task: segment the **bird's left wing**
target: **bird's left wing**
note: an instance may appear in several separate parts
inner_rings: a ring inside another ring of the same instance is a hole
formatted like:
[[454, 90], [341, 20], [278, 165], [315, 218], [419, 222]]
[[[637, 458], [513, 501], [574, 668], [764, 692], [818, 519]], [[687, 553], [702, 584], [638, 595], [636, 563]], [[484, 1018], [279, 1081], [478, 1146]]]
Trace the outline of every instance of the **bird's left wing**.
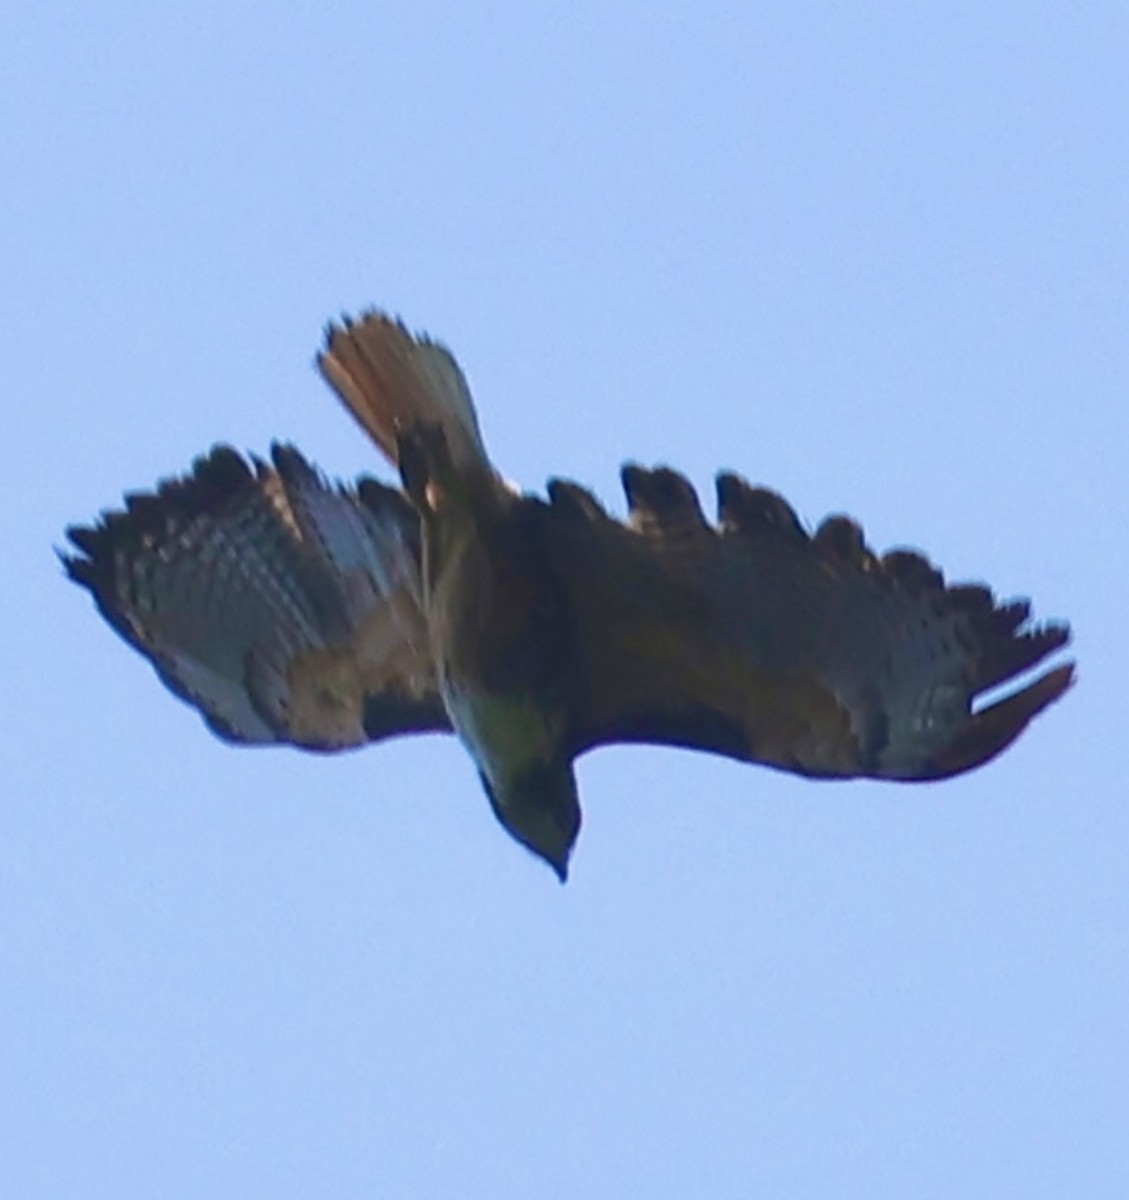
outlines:
[[402, 493], [368, 479], [351, 489], [327, 484], [292, 447], [274, 446], [270, 465], [219, 446], [196, 461], [189, 475], [162, 483], [155, 492], [128, 495], [124, 510], [106, 513], [96, 525], [67, 530], [76, 552], [62, 555], [69, 577], [89, 590], [105, 619], [154, 666], [164, 684], [200, 711], [211, 729], [225, 739], [245, 743], [291, 743], [308, 749], [337, 750], [401, 732], [450, 729], [438, 692], [420, 602], [418, 517]]
[[879, 558], [866, 547], [859, 527], [846, 517], [830, 517], [810, 536], [784, 500], [729, 474], [718, 477], [719, 525], [707, 524], [690, 483], [673, 471], [628, 467], [623, 477], [631, 513], [627, 524], [611, 519], [589, 494], [572, 484], [554, 481], [543, 521], [547, 560], [568, 601], [575, 651], [571, 752], [617, 741], [656, 742], [698, 748], [811, 776], [866, 776], [910, 780], [941, 778], [978, 766], [1006, 748], [1034, 716], [1066, 691], [1074, 676], [1071, 663], [1055, 667], [984, 707], [980, 697], [1021, 677], [1069, 640], [1065, 625], [1030, 626], [1026, 601], [1001, 604], [982, 586], [951, 586], [920, 554], [898, 550]]

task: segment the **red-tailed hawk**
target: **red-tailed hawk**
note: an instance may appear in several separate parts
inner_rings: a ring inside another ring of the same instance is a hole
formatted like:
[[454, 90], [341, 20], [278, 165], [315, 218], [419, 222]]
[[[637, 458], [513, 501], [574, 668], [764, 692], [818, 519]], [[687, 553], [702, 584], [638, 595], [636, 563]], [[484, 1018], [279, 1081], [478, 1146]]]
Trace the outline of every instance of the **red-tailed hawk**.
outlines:
[[998, 754], [1073, 682], [1073, 664], [1058, 665], [976, 712], [977, 697], [1031, 670], [1069, 640], [1066, 625], [1032, 626], [1026, 600], [1000, 604], [980, 585], [951, 585], [919, 554], [903, 550], [875, 556], [852, 519], [833, 515], [809, 535], [783, 498], [727, 472], [717, 477], [717, 523], [706, 522], [691, 485], [675, 471], [627, 465], [622, 474], [630, 516], [621, 523], [576, 483], [550, 481], [547, 500], [519, 493], [498, 475], [487, 456], [466, 382], [450, 352], [382, 315], [331, 327], [317, 364], [332, 387], [401, 475], [403, 491], [364, 477], [350, 487], [329, 484], [291, 447], [274, 445], [269, 463], [217, 446], [186, 475], [125, 499], [125, 508], [67, 533], [77, 552], [63, 557], [70, 578], [90, 590], [103, 616], [222, 737], [239, 743], [287, 743], [308, 749], [338, 750], [409, 732], [456, 732], [470, 752], [499, 822], [564, 878], [581, 819], [572, 759], [602, 743], [650, 742], [697, 748], [813, 777], [933, 780], [967, 771]]

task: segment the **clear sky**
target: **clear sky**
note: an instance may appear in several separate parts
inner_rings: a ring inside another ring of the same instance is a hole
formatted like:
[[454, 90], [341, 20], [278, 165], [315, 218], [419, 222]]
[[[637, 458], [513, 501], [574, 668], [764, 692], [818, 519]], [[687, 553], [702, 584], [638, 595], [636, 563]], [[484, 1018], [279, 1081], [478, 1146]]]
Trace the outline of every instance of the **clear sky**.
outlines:
[[[0, 1191], [15, 1198], [108, 1197], [1116, 1197], [1129, 1195], [1129, 792], [1124, 768], [1129, 437], [1129, 9], [1122, 3], [597, 3], [16, 4], [0, 15], [0, 279], [4, 417], [0, 871]], [[708, 497], [714, 470], [728, 466], [784, 492], [807, 520], [849, 510], [876, 545], [919, 544], [954, 578], [983, 579], [1075, 624], [1081, 684], [1000, 762], [946, 785], [816, 784], [685, 752], [608, 749], [579, 764], [586, 821], [567, 888], [500, 832], [456, 743], [420, 738], [333, 759], [223, 746], [108, 629], [53, 561], [63, 528], [183, 467], [215, 440], [254, 450], [288, 437], [336, 476], [382, 468], [310, 366], [326, 318], [374, 303], [445, 339], [467, 369], [495, 461], [530, 489], [556, 473], [583, 480], [621, 512], [617, 467], [626, 458], [681, 467]]]

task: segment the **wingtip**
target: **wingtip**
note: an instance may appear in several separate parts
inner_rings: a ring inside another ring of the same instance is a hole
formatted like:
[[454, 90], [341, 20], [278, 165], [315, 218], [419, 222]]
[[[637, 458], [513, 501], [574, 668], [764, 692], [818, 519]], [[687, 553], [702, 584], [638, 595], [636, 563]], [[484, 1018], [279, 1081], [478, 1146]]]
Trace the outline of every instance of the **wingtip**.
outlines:
[[70, 525], [63, 532], [70, 546], [61, 549], [55, 546], [54, 552], [68, 580], [86, 589], [99, 599], [111, 590], [112, 570], [111, 544], [106, 530], [106, 514], [97, 525]]
[[930, 764], [929, 778], [945, 778], [980, 766], [994, 759], [1014, 742], [1032, 720], [1061, 698], [1077, 681], [1077, 667], [1075, 661], [1069, 661], [1047, 671], [1020, 690], [973, 714], [960, 732]]
[[[71, 581], [82, 586], [89, 586], [86, 576], [89, 565], [89, 560], [83, 553], [76, 554], [69, 548], [61, 548], [54, 545], [53, 552], [66, 577]], [[77, 533], [81, 535], [84, 527], [72, 527], [65, 530], [65, 534], [70, 541], [81, 550], [81, 546], [73, 534]]]

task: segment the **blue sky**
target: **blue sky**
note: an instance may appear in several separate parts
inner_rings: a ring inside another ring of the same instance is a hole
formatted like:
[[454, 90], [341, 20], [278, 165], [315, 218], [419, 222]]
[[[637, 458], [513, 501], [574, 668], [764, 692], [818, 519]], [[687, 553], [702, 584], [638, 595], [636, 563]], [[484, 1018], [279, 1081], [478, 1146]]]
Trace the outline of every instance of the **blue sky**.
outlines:
[[[1123, 4], [589, 4], [10, 4], [0, 18], [4, 405], [3, 778], [0, 824], [0, 1155], [11, 1196], [816, 1197], [1044, 1197], [1129, 1195], [1129, 787], [1119, 755], [1125, 741], [1129, 310], [1128, 11]], [[954, 578], [983, 579], [1075, 624], [1081, 684], [997, 764], [941, 787], [811, 783], [686, 752], [610, 749], [580, 763], [586, 822], [567, 888], [499, 831], [456, 743], [422, 738], [333, 759], [223, 747], [101, 623], [52, 558], [63, 527], [179, 469], [216, 440], [255, 450], [283, 436], [340, 477], [381, 468], [310, 366], [325, 320], [375, 303], [448, 341], [467, 370], [495, 460], [530, 489], [554, 473], [581, 479], [622, 512], [616, 472], [624, 458], [677, 465], [706, 493], [722, 466], [781, 489], [808, 520], [849, 510], [875, 545], [920, 544]]]

